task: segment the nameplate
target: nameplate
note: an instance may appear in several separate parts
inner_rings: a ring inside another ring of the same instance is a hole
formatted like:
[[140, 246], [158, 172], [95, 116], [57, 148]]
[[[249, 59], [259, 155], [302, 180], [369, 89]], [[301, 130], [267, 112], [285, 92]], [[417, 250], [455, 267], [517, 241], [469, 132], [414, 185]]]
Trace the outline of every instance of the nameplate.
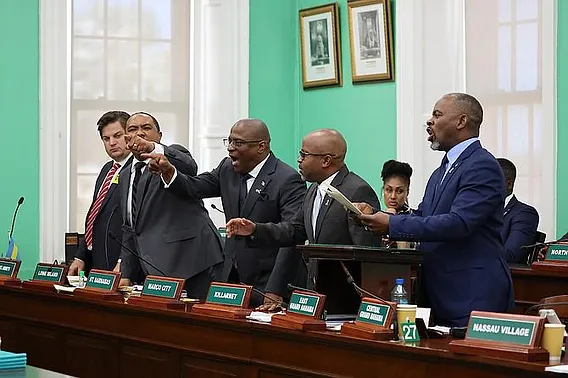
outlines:
[[89, 272], [88, 279], [86, 285], [87, 288], [95, 289], [99, 289], [107, 291], [116, 291], [118, 286], [119, 281], [120, 273], [94, 269]]
[[390, 319], [390, 306], [384, 304], [380, 304], [376, 302], [372, 302], [366, 298], [361, 301], [361, 303], [356, 320], [357, 322], [361, 322], [366, 323], [380, 327], [384, 327], [386, 325], [387, 319]]
[[250, 300], [251, 290], [251, 286], [242, 285], [228, 284], [213, 282], [210, 286], [206, 300], [206, 303], [239, 307], [248, 307], [248, 303]]
[[323, 304], [322, 295], [314, 293], [310, 293], [301, 291], [294, 291], [291, 296], [290, 301], [287, 312], [299, 315], [311, 317], [316, 319], [320, 319], [319, 318], [323, 309]]
[[568, 262], [568, 245], [564, 244], [550, 244], [546, 254], [545, 259], [547, 261], [551, 261]]
[[32, 279], [36, 281], [41, 281], [56, 282], [61, 283], [64, 281], [65, 277], [64, 273], [66, 269], [66, 267], [59, 265], [50, 264], [42, 263], [38, 263], [34, 272]]
[[145, 295], [163, 298], [179, 300], [183, 287], [184, 279], [173, 278], [156, 276], [147, 276], [143, 286], [142, 295], [145, 296]]
[[21, 262], [16, 260], [4, 259], [0, 259], [0, 276], [8, 276], [14, 278], [16, 278], [18, 273]]
[[512, 316], [508, 314], [489, 313], [479, 314], [472, 313], [469, 323], [466, 335], [466, 339], [471, 339], [494, 342], [498, 342], [523, 346], [530, 346], [534, 345], [537, 326], [539, 318], [533, 320], [534, 316], [521, 316], [523, 315]]

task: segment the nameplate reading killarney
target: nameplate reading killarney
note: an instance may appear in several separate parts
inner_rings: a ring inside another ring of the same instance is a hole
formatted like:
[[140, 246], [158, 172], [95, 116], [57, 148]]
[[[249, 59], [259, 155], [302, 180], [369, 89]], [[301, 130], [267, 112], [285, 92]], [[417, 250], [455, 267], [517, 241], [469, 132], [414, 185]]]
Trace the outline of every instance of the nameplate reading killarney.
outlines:
[[231, 286], [213, 283], [212, 283], [209, 289], [208, 294], [206, 300], [207, 303], [223, 305], [242, 307], [247, 293], [247, 286]]
[[464, 340], [452, 341], [449, 345], [450, 351], [457, 353], [472, 354], [524, 361], [539, 361], [548, 359], [548, 352], [540, 347], [544, 324], [544, 319], [537, 316], [530, 316], [511, 314], [472, 311]]
[[179, 281], [170, 280], [154, 276], [146, 278], [144, 283], [142, 295], [147, 295], [164, 298], [171, 299], [178, 299], [182, 289]]
[[64, 274], [65, 267], [57, 265], [38, 263], [34, 272], [33, 280], [38, 281], [62, 282], [64, 277], [63, 272]]
[[4, 259], [0, 259], [0, 276], [6, 276], [16, 278], [19, 268], [20, 262], [15, 260]]
[[99, 270], [91, 270], [89, 274], [87, 282], [85, 287], [92, 289], [99, 289], [109, 291], [116, 291], [118, 284], [118, 280], [119, 274], [112, 272], [107, 272]]

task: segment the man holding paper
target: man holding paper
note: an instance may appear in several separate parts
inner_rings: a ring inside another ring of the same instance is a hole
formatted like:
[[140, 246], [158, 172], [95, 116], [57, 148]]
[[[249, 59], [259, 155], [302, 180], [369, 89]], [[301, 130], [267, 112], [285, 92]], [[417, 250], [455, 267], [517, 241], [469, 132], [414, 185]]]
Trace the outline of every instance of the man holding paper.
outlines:
[[435, 105], [431, 117], [427, 122], [428, 139], [432, 149], [446, 152], [441, 165], [430, 177], [422, 202], [413, 215], [391, 215], [380, 212], [373, 214], [370, 205], [358, 204], [359, 208], [368, 215], [359, 215], [361, 223], [377, 234], [387, 234], [394, 240], [421, 241], [419, 249], [425, 252], [423, 268], [423, 282], [437, 325], [452, 326], [466, 326], [472, 310], [504, 312], [512, 308], [513, 302], [512, 282], [508, 267], [503, 257], [504, 246], [500, 233], [502, 228], [505, 185], [503, 174], [497, 160], [482, 147], [478, 139], [483, 113], [480, 103], [472, 96], [460, 92], [444, 95]]
[[[347, 150], [346, 141], [337, 130], [323, 129], [312, 132], [304, 137], [298, 159], [299, 172], [304, 180], [313, 183], [309, 188], [302, 205], [291, 220], [278, 223], [256, 223], [244, 218], [231, 219], [227, 224], [227, 235], [231, 237], [236, 235], [249, 236], [249, 246], [261, 247], [276, 242], [283, 246], [303, 245], [307, 239], [309, 243], [351, 245], [380, 245], [381, 238], [358, 226], [349, 215], [349, 213], [339, 201], [333, 200], [326, 190], [339, 192], [337, 198], [344, 197], [345, 204], [349, 205], [348, 201], [367, 202], [375, 208], [380, 208], [379, 200], [375, 192], [368, 183], [347, 168], [344, 161]], [[336, 313], [354, 312], [361, 300], [343, 278], [345, 275], [339, 263], [334, 261], [322, 261], [319, 268], [325, 274], [319, 274], [318, 283], [318, 291], [328, 295], [326, 305], [329, 312]], [[356, 280], [360, 279], [360, 264], [348, 264], [349, 268]], [[333, 291], [331, 296], [328, 291]]]

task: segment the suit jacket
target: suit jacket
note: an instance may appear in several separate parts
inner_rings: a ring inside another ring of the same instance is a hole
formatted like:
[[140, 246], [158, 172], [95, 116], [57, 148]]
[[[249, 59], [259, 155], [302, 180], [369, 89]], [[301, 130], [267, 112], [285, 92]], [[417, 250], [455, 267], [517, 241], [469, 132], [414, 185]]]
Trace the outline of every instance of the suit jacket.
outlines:
[[[92, 250], [88, 250], [84, 238], [80, 242], [76, 256], [85, 262], [87, 270], [94, 269], [113, 270], [120, 255], [121, 249], [120, 244], [108, 236], [109, 231], [120, 237], [122, 233], [122, 219], [120, 205], [121, 192], [118, 188], [119, 185], [111, 182], [108, 192], [102, 204], [99, 212], [93, 223], [93, 241]], [[93, 196], [93, 200], [85, 218], [85, 231], [87, 228], [87, 220], [103, 183], [107, 175], [115, 161], [108, 161], [102, 168], [96, 180]], [[119, 175], [119, 179], [123, 173], [130, 170], [130, 165], [133, 158], [131, 157], [120, 170]]]
[[[250, 246], [266, 245], [276, 240], [281, 246], [288, 246], [304, 244], [307, 239], [309, 243], [349, 245], [358, 245], [377, 246], [381, 245], [381, 238], [355, 224], [345, 208], [339, 203], [327, 195], [323, 198], [316, 222], [315, 235], [312, 220], [312, 212], [314, 201], [319, 185], [315, 183], [309, 187], [301, 208], [297, 212], [293, 219], [276, 224], [272, 223], [261, 224], [257, 222], [255, 232], [251, 238]], [[329, 313], [355, 313], [360, 303], [360, 297], [347, 282], [341, 266], [337, 261], [320, 261], [318, 268], [318, 277], [310, 277], [315, 286], [320, 293], [326, 294], [326, 308]], [[368, 183], [344, 166], [338, 172], [331, 184], [353, 202], [365, 202], [380, 210], [380, 205], [377, 195]], [[352, 263], [346, 262], [349, 270], [356, 281], [360, 285], [361, 269], [360, 263]]]
[[521, 249], [522, 246], [534, 244], [539, 221], [539, 216], [535, 208], [521, 202], [513, 195], [511, 199], [505, 208], [503, 214], [504, 222], [501, 234], [503, 238], [505, 247], [505, 258], [507, 262], [512, 263], [526, 262], [527, 255], [530, 250]]
[[[231, 158], [224, 158], [213, 171], [194, 176], [179, 174], [170, 187], [180, 195], [196, 199], [215, 197], [221, 197], [226, 220], [243, 217], [259, 223], [279, 222], [291, 219], [300, 207], [306, 191], [306, 185], [295, 170], [277, 158], [271, 153], [255, 180], [244, 202], [243, 208], [239, 213], [239, 186], [243, 177], [233, 169]], [[306, 270], [300, 255], [294, 248], [281, 248], [275, 243], [263, 249], [255, 249], [247, 248], [244, 237], [226, 239], [224, 250], [225, 258], [225, 267], [223, 277], [227, 279], [232, 267], [236, 265], [240, 280], [245, 283], [254, 285], [257, 289], [285, 296], [287, 283], [306, 284]], [[253, 295], [252, 305], [262, 302], [262, 298]]]
[[441, 184], [444, 171], [441, 167], [434, 171], [428, 182], [422, 203], [413, 215], [390, 216], [389, 237], [400, 240], [421, 241], [419, 249], [425, 252], [423, 267], [423, 283], [429, 298], [436, 324], [451, 326], [466, 326], [471, 310], [503, 312], [512, 309], [513, 303], [512, 282], [508, 267], [504, 259], [504, 248], [500, 232], [502, 228], [505, 186], [502, 171], [496, 159], [476, 141], [466, 148], [450, 168]]
[[[223, 257], [220, 237], [201, 200], [190, 200], [179, 196], [169, 188], [165, 188], [160, 175], [152, 174], [146, 166], [137, 187], [137, 212], [134, 227], [131, 227], [127, 216], [127, 202], [131, 171], [125, 172], [121, 181], [122, 199], [121, 204], [124, 224], [123, 243], [168, 276], [187, 279], [188, 296], [202, 298], [206, 294], [208, 283], [219, 275], [222, 268]], [[185, 173], [193, 175], [197, 173], [197, 165], [188, 151], [181, 145], [164, 146], [165, 155], [181, 174]], [[121, 269], [124, 277], [134, 279], [141, 266], [143, 274], [161, 275], [160, 272], [123, 249]], [[203, 277], [203, 272], [209, 272], [209, 282], [192, 283], [191, 278], [196, 276]]]

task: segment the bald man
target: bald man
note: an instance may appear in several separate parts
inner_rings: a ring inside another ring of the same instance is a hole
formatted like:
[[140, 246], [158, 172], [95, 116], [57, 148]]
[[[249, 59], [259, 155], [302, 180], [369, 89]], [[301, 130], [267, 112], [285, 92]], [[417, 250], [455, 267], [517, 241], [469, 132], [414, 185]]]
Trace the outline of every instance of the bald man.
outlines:
[[[173, 176], [169, 189], [186, 198], [195, 199], [221, 197], [226, 220], [239, 217], [243, 217], [261, 222], [279, 222], [291, 219], [300, 207], [305, 196], [306, 186], [297, 172], [292, 168], [274, 156], [270, 149], [270, 133], [264, 122], [256, 119], [242, 119], [235, 123], [231, 129], [229, 137], [224, 140], [229, 156], [221, 161], [215, 170], [194, 177], [176, 171], [172, 165], [165, 162], [161, 168], [166, 177]], [[232, 282], [241, 282], [252, 285], [257, 289], [265, 293], [265, 298], [254, 292], [251, 301], [251, 305], [260, 309], [270, 308], [275, 304], [279, 304], [288, 293], [287, 284], [306, 285], [306, 269], [300, 254], [293, 248], [281, 248], [275, 242], [260, 250], [252, 250], [246, 246], [245, 238], [232, 238], [227, 240], [224, 248], [225, 260], [224, 278]]]
[[[349, 199], [354, 202], [368, 201], [380, 209], [380, 204], [376, 193], [367, 182], [348, 169], [344, 161], [347, 151], [346, 141], [338, 131], [330, 129], [322, 129], [310, 133], [304, 137], [297, 162], [303, 180], [314, 183], [309, 188], [302, 206], [291, 221], [276, 223], [256, 223], [248, 219], [233, 219], [227, 223], [228, 236], [251, 236], [249, 245], [259, 246], [268, 245], [275, 242], [282, 246], [303, 245], [307, 239], [311, 243], [347, 245], [380, 245], [381, 239], [355, 224], [342, 205], [331, 198], [319, 187], [322, 182], [330, 184], [339, 190]], [[327, 295], [326, 306], [328, 313], [355, 313], [360, 303], [359, 297], [347, 283], [340, 264], [334, 261], [320, 262], [317, 286], [318, 291]], [[360, 281], [361, 271], [360, 264], [350, 263], [349, 269], [356, 280]]]

